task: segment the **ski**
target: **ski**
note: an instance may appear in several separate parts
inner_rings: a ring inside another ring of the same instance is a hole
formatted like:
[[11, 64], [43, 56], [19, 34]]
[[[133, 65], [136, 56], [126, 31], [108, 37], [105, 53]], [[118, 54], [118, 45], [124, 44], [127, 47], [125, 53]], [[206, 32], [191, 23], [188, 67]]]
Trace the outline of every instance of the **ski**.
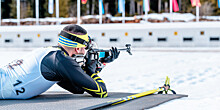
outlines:
[[125, 97], [124, 97], [117, 99], [109, 101], [99, 104], [85, 108], [79, 110], [91, 110], [100, 109], [106, 107], [115, 105], [125, 102], [136, 99], [137, 98], [138, 98], [152, 94], [158, 92], [168, 89], [170, 88], [168, 87], [167, 87], [169, 82], [169, 78], [167, 76], [166, 79], [165, 83], [163, 87], [158, 87], [160, 88], [155, 89], [140, 93], [132, 95]]

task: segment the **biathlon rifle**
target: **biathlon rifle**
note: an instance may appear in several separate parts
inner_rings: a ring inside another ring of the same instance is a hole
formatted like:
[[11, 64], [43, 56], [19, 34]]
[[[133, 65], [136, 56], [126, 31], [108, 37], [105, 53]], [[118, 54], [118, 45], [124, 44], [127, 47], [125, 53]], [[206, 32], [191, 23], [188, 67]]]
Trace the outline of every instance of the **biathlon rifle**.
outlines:
[[[105, 57], [105, 56], [107, 52], [110, 56], [111, 52], [109, 48], [109, 50], [99, 49], [98, 49], [91, 47], [88, 49], [88, 54], [92, 55], [93, 59], [94, 60], [98, 60], [99, 62], [99, 59]], [[131, 44], [126, 44], [125, 47], [127, 48], [117, 49], [119, 51], [125, 51], [129, 53], [129, 55], [132, 55], [131, 50]]]

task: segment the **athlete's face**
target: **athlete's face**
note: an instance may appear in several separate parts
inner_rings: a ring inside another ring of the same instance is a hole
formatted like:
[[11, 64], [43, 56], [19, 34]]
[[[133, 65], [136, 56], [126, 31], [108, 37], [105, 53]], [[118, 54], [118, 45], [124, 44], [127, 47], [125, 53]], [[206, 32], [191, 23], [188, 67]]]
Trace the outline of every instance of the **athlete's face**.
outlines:
[[75, 48], [76, 50], [76, 54], [79, 55], [84, 55], [85, 53], [85, 47], [80, 47], [82, 48]]

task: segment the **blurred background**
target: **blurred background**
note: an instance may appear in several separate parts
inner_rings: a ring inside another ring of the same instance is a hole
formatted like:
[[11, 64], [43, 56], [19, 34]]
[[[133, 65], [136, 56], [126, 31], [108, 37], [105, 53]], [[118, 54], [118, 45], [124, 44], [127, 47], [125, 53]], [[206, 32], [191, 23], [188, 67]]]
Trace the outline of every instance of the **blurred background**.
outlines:
[[[165, 76], [169, 76], [171, 80], [171, 88], [175, 90], [178, 94], [186, 94], [190, 97], [169, 102], [152, 109], [176, 110], [177, 107], [181, 110], [191, 109], [196, 110], [206, 109], [219, 110], [220, 94], [218, 86], [220, 82], [220, 67], [219, 63], [220, 55], [220, 0], [0, 0], [0, 52], [0, 65], [2, 66], [13, 60], [21, 57], [36, 48], [41, 47], [57, 45], [58, 35], [63, 28], [69, 24], [76, 24], [80, 25], [87, 30], [93, 41], [97, 43], [99, 48], [108, 49], [113, 46], [120, 48], [125, 47], [125, 44], [132, 44], [132, 57], [125, 52], [121, 52], [119, 58], [112, 63], [108, 64], [99, 75], [105, 82], [109, 92], [131, 92], [135, 93], [142, 92], [156, 88], [164, 84]], [[56, 85], [48, 91], [66, 91]]]
[[131, 43], [133, 47], [214, 47], [219, 46], [219, 24], [220, 4], [219, 0], [1, 0], [0, 17], [1, 20], [0, 25], [0, 47], [37, 47], [53, 45], [57, 45], [57, 37], [61, 29], [68, 24], [80, 24], [88, 30], [88, 32], [94, 41], [98, 43], [100, 47], [108, 47], [112, 45], [117, 46], [123, 46], [127, 43]]
[[[125, 23], [140, 23], [144, 19], [145, 11], [147, 12], [148, 16], [148, 20], [146, 21], [153, 22], [171, 22], [170, 17], [168, 13], [172, 12], [176, 12], [176, 15], [186, 17], [190, 17], [187, 21], [182, 18], [176, 19], [172, 21], [177, 22], [185, 22], [190, 21], [188, 22], [196, 21], [195, 16], [197, 11], [199, 11], [199, 16], [200, 21], [219, 21], [220, 19], [218, 16], [220, 13], [219, 4], [219, 0], [198, 0], [199, 10], [196, 10], [197, 0], [146, 0], [147, 2], [144, 0], [80, 0], [20, 0], [1, 0], [1, 11], [2, 25], [17, 25], [16, 18], [21, 19], [20, 22], [21, 25], [36, 25], [36, 20], [33, 18], [38, 18], [41, 20], [37, 22], [37, 24], [44, 25], [52, 25], [56, 24], [56, 21], [59, 21], [59, 24], [72, 24], [77, 23], [77, 13], [80, 13], [80, 24], [92, 24], [99, 23], [99, 15], [101, 10], [103, 15], [102, 18], [102, 23], [119, 23], [123, 21], [119, 17], [123, 16], [123, 10], [125, 10]], [[77, 2], [81, 2], [78, 5]], [[120, 5], [121, 2], [124, 5]], [[81, 8], [78, 11], [77, 8]], [[144, 8], [146, 4], [146, 9]]]

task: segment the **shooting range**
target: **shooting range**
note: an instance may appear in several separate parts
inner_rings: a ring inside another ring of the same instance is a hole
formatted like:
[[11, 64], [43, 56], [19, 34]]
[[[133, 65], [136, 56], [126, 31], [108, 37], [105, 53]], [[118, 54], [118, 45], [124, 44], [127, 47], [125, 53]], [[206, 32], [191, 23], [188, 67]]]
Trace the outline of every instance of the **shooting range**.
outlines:
[[[53, 46], [57, 46], [61, 30], [65, 27], [71, 24], [75, 24], [84, 28], [87, 32], [95, 46], [91, 52], [96, 55], [96, 60], [105, 56], [102, 52], [110, 52], [111, 47], [117, 47], [120, 54], [118, 58], [113, 62], [107, 63], [98, 76], [102, 78], [106, 85], [108, 93], [108, 97], [104, 98], [93, 97], [86, 92], [83, 94], [73, 94], [55, 84], [45, 92], [33, 98], [26, 100], [0, 100], [0, 109], [10, 110], [13, 109], [21, 110], [28, 109], [62, 109], [66, 110], [71, 109], [76, 110], [83, 109], [99, 109], [97, 108], [112, 110], [129, 109], [133, 110], [146, 109], [157, 110], [163, 109], [176, 110], [177, 108], [181, 110], [196, 109], [206, 109], [216, 110], [220, 109], [218, 105], [220, 101], [220, 95], [218, 85], [220, 82], [220, 65], [219, 61], [220, 57], [220, 0], [0, 0], [0, 64], [2, 68], [9, 63], [26, 55], [30, 52], [38, 48]], [[0, 80], [3, 81], [3, 75], [0, 70]], [[80, 62], [84, 56], [79, 56]]]

